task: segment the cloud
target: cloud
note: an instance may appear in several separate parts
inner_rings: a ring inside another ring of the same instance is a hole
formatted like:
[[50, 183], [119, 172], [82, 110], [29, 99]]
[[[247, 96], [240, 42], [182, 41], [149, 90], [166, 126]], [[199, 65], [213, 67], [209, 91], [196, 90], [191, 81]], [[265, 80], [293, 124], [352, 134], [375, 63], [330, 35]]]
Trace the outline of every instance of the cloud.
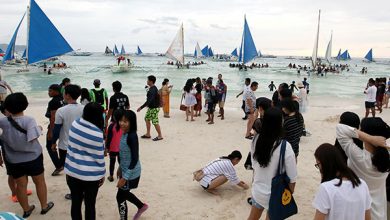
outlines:
[[164, 25], [177, 26], [179, 22], [177, 17], [163, 16], [161, 17], [160, 17], [153, 19], [148, 18], [138, 19], [139, 21], [154, 25]]
[[213, 28], [223, 30], [229, 29], [229, 27], [224, 27], [217, 24], [210, 24], [210, 27]]

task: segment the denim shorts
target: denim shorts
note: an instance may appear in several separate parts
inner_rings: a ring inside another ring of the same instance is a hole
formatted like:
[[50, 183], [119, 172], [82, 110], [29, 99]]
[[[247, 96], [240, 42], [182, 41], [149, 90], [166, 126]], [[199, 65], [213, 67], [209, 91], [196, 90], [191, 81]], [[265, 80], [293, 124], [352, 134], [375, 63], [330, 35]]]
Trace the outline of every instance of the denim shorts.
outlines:
[[252, 206], [253, 206], [259, 209], [264, 209], [264, 207], [260, 205], [260, 204], [256, 202], [254, 198], [253, 197], [251, 198], [252, 202]]

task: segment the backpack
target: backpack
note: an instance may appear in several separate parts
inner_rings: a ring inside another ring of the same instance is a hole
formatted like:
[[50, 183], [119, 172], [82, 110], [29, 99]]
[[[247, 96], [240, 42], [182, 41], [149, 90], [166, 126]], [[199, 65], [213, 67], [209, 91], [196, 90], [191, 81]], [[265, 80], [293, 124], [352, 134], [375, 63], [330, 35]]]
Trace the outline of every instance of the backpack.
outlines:
[[163, 102], [162, 94], [162, 90], [161, 87], [158, 91], [159, 105], [159, 107], [163, 107], [164, 103]]
[[104, 103], [104, 90], [103, 88], [99, 90], [92, 89], [93, 92], [95, 96], [95, 102], [101, 105], [105, 104]]

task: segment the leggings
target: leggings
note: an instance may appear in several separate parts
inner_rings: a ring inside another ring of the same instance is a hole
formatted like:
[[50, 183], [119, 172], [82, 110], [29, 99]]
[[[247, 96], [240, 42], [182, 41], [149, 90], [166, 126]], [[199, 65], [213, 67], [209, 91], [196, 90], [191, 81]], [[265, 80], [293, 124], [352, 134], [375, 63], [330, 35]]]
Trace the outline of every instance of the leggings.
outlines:
[[66, 150], [58, 149], [59, 151], [59, 167], [64, 167], [66, 158], [67, 152]]
[[144, 205], [134, 194], [129, 191], [131, 190], [126, 190], [119, 188], [118, 189], [117, 195], [116, 197], [118, 205], [119, 214], [120, 216], [120, 220], [127, 220], [128, 218], [128, 210], [126, 200], [132, 203], [139, 209], [141, 209]]
[[82, 203], [84, 200], [85, 208], [85, 214], [84, 216], [86, 220], [96, 220], [96, 208], [95, 210], [96, 198], [98, 193], [99, 185], [99, 181], [84, 181], [67, 175], [67, 183], [70, 189], [72, 202], [71, 205], [71, 216], [72, 220], [82, 220], [82, 213], [81, 209], [82, 207]]
[[113, 176], [114, 170], [115, 168], [116, 158], [118, 158], [118, 164], [119, 162], [119, 152], [110, 152], [109, 155], [110, 155], [110, 159], [109, 172], [110, 176]]

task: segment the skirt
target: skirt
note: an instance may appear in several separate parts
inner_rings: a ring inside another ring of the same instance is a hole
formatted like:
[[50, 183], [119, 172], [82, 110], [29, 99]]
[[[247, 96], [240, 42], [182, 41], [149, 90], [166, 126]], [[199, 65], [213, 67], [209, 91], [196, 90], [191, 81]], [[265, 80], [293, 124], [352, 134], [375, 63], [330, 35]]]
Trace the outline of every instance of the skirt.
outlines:
[[195, 96], [197, 103], [194, 107], [194, 110], [197, 111], [201, 111], [202, 109], [202, 95], [201, 93], [197, 93]]
[[190, 107], [191, 107], [197, 104], [197, 101], [194, 95], [190, 93], [186, 93], [185, 95], [184, 104], [185, 106]]

